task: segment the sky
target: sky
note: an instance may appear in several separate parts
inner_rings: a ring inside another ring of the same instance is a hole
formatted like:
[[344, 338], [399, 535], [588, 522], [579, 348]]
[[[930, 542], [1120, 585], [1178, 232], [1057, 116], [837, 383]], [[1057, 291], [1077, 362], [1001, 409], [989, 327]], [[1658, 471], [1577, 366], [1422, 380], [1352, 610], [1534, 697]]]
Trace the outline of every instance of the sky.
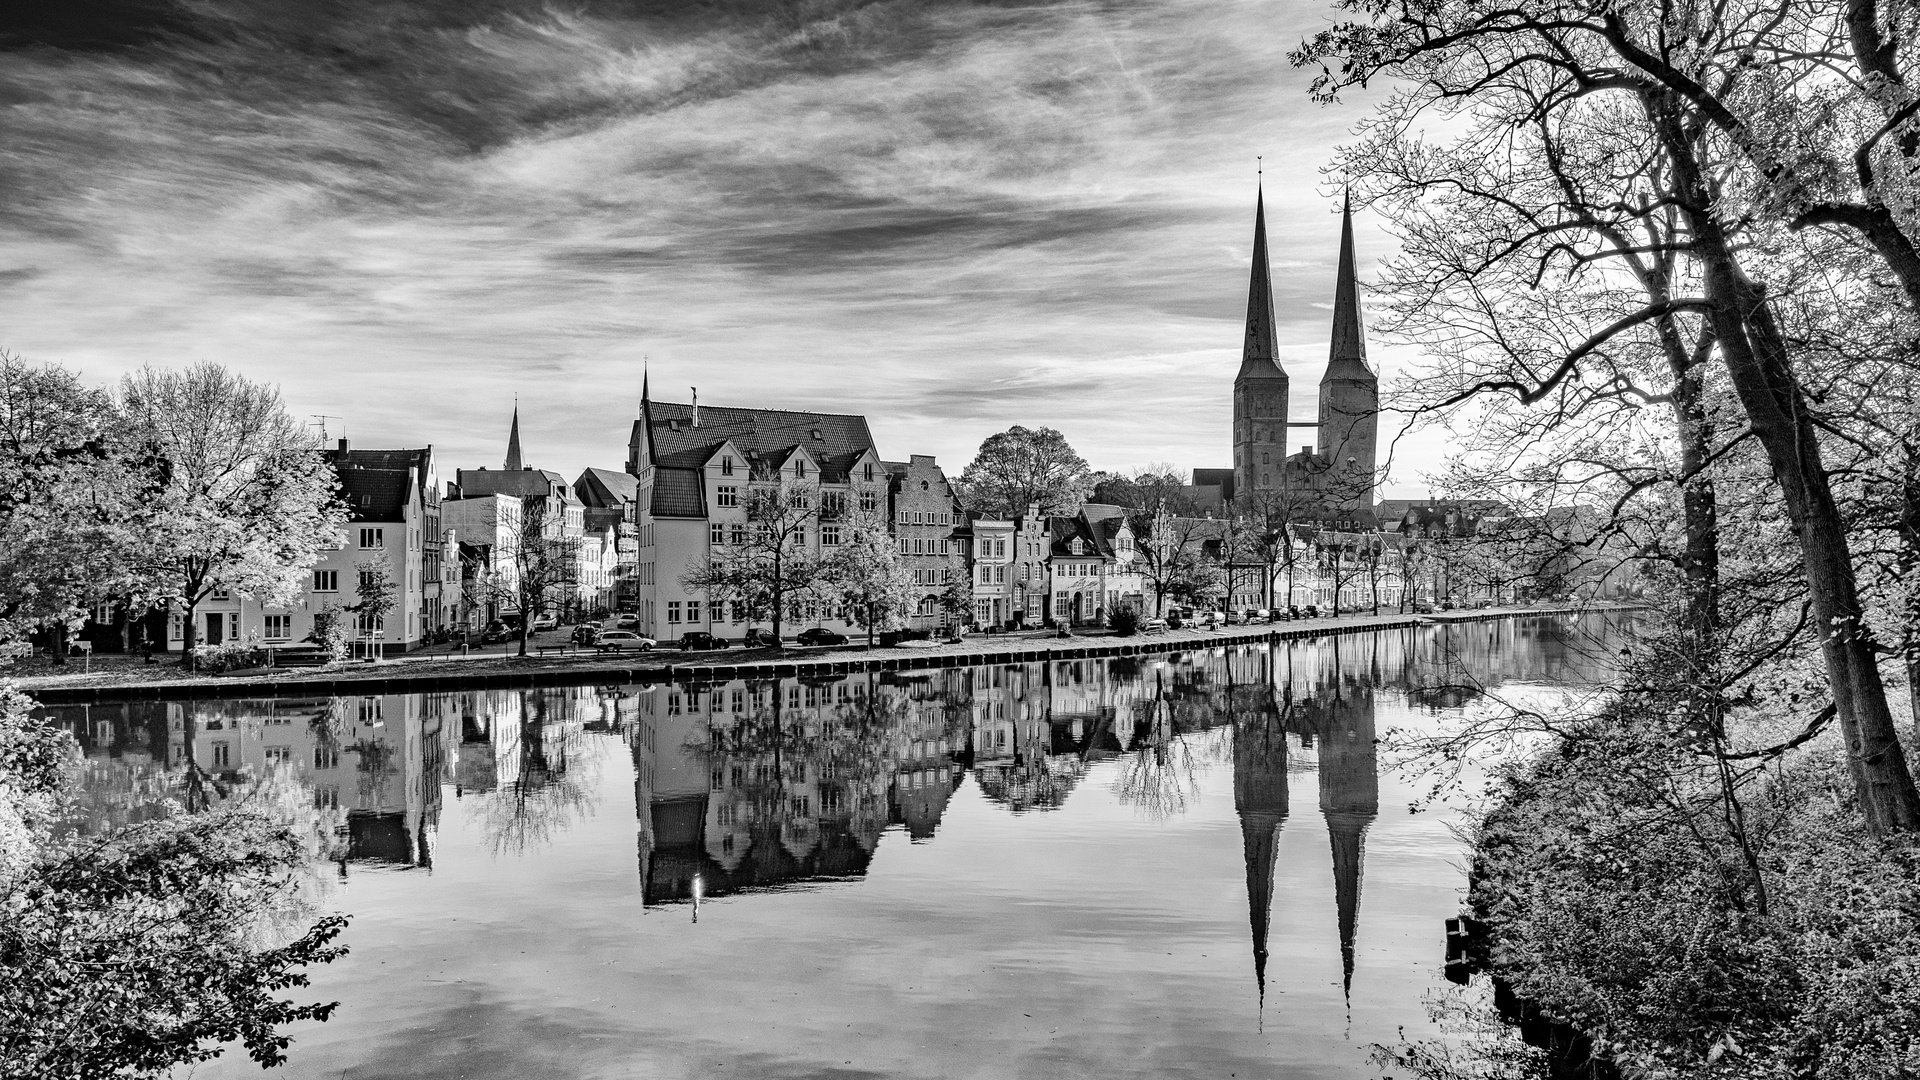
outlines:
[[[956, 475], [986, 436], [1014, 424], [1057, 427], [1096, 469], [1225, 467], [1250, 261], [1256, 158], [1262, 156], [1282, 361], [1292, 376], [1295, 419], [1310, 419], [1328, 346], [1341, 183], [1320, 170], [1366, 109], [1365, 97], [1318, 106], [1284, 54], [1334, 16], [1319, 0], [1110, 0], [1015, 3], [925, 0], [632, 0], [562, 4], [509, 0], [56, 0], [10, 4], [0, 18], [0, 348], [107, 382], [136, 367], [213, 360], [280, 386], [289, 408], [362, 446], [433, 446], [439, 471], [499, 464], [517, 397], [527, 462], [573, 475], [586, 466], [621, 468], [645, 366], [656, 398], [740, 406], [865, 413], [886, 458], [927, 452]], [[1439, 460], [1402, 450], [1383, 495], [1420, 495]], [[1355, 221], [1362, 279], [1393, 244], [1382, 223], [1362, 212]], [[1384, 385], [1418, 357], [1369, 343]]]

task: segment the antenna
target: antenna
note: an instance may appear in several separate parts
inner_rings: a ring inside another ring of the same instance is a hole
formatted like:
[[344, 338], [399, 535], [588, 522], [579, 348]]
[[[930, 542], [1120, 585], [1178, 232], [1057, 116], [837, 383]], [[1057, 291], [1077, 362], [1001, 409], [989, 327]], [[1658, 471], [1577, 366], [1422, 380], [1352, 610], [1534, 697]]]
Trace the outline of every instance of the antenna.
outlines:
[[342, 420], [342, 437], [345, 433], [344, 417], [325, 414], [311, 414], [322, 429], [322, 441], [329, 439], [327, 420]]

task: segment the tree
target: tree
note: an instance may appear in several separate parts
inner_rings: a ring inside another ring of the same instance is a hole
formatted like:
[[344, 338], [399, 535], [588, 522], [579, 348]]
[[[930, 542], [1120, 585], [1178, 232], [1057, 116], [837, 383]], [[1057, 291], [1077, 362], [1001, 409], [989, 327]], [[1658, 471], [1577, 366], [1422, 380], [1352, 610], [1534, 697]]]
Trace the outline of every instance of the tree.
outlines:
[[485, 592], [494, 603], [515, 608], [520, 613], [517, 631], [518, 655], [526, 656], [534, 621], [547, 614], [558, 614], [578, 583], [580, 538], [565, 536], [562, 518], [545, 499], [524, 499], [516, 520], [505, 530], [492, 558], [496, 572], [476, 578], [476, 587]]
[[1009, 520], [1028, 511], [1030, 504], [1038, 503], [1042, 515], [1067, 516], [1077, 512], [1094, 486], [1088, 465], [1071, 447], [1059, 431], [1049, 428], [1029, 429], [1018, 425], [985, 439], [974, 459], [963, 471], [957, 484], [964, 504], [988, 516]]
[[798, 598], [813, 593], [823, 582], [822, 561], [808, 543], [808, 533], [816, 520], [817, 489], [811, 483], [784, 480], [757, 483], [744, 492], [746, 527], [738, 541], [721, 547], [683, 576], [680, 584], [687, 593], [705, 592], [710, 603], [733, 603], [750, 623], [769, 617], [772, 623], [774, 649], [780, 648], [783, 617]]
[[912, 609], [915, 595], [911, 571], [902, 564], [897, 542], [888, 529], [886, 520], [875, 511], [853, 511], [844, 519], [842, 541], [824, 560], [820, 570], [822, 588], [831, 596], [833, 604], [848, 606], [867, 631], [868, 647], [873, 647], [875, 627], [904, 625], [904, 615]]
[[56, 834], [57, 811], [78, 753], [69, 734], [31, 716], [33, 701], [11, 690], [0, 692], [0, 905], [8, 914], [0, 923], [0, 1072], [8, 1076], [158, 1076], [220, 1055], [223, 1043], [238, 1041], [262, 1067], [283, 1063], [289, 1040], [280, 1030], [299, 1020], [326, 1020], [338, 1003], [298, 1004], [278, 997], [280, 991], [309, 984], [305, 969], [345, 954], [333, 941], [347, 921], [337, 914], [315, 918], [302, 893], [302, 870], [313, 867], [320, 831], [285, 814], [289, 804], [249, 792], [210, 813], [178, 813], [95, 837]]
[[[1889, 174], [1883, 153], [1914, 155], [1910, 92], [1895, 90], [1896, 105], [1868, 100], [1895, 84], [1903, 57], [1870, 1], [1819, 14], [1710, 7], [1677, 12], [1600, 3], [1524, 4], [1496, 11], [1426, 2], [1388, 8], [1355, 0], [1362, 19], [1321, 33], [1298, 52], [1297, 61], [1324, 66], [1315, 90], [1325, 95], [1378, 75], [1409, 80], [1412, 90], [1396, 96], [1386, 127], [1401, 126], [1430, 105], [1470, 116], [1467, 137], [1447, 140], [1477, 160], [1507, 167], [1489, 136], [1504, 126], [1538, 142], [1511, 146], [1515, 169], [1612, 186], [1612, 199], [1556, 199], [1524, 236], [1521, 258], [1552, 267], [1539, 253], [1555, 247], [1576, 263], [1587, 256], [1560, 225], [1562, 208], [1617, 206], [1625, 215], [1670, 223], [1655, 251], [1682, 248], [1691, 294], [1653, 295], [1661, 283], [1644, 275], [1610, 322], [1587, 322], [1586, 337], [1556, 360], [1493, 387], [1529, 403], [1556, 400], [1575, 384], [1595, 385], [1593, 364], [1644, 327], [1665, 328], [1679, 312], [1694, 312], [1702, 328], [1692, 338], [1745, 416], [1740, 434], [1759, 446], [1799, 552], [1808, 626], [1818, 642], [1863, 813], [1878, 834], [1920, 830], [1920, 797], [1893, 725], [1844, 505], [1851, 476], [1843, 460], [1854, 436], [1828, 401], [1829, 375], [1790, 319], [1822, 308], [1781, 302], [1793, 293], [1768, 282], [1805, 280], [1845, 306], [1882, 290], [1840, 251], [1815, 224], [1855, 229], [1872, 247], [1906, 296], [1905, 322], [1920, 303], [1920, 260], [1894, 211], [1875, 189]], [[1719, 663], [1704, 652], [1707, 693], [1694, 696], [1704, 733], [1718, 740], [1724, 722]], [[1563, 171], [1555, 153], [1581, 147], [1557, 136], [1570, 129], [1594, 144], [1630, 142], [1629, 157], [1576, 154], [1603, 167]], [[1828, 89], [1835, 51], [1850, 53], [1863, 80], [1836, 93]], [[1866, 190], [1863, 205], [1833, 200], [1815, 176]], [[1896, 356], [1878, 368], [1889, 381], [1912, 380], [1912, 364]], [[1834, 151], [1833, 130], [1843, 139], [1863, 132], [1847, 167]], [[1482, 192], [1471, 172], [1443, 182], [1451, 192]], [[1629, 379], [1616, 396], [1656, 400]], [[1522, 210], [1535, 203], [1502, 193], [1494, 202]], [[1469, 230], [1460, 246], [1486, 245], [1486, 230]], [[1496, 242], [1481, 263], [1506, 261]], [[1858, 119], [1876, 107], [1885, 110], [1878, 121]]]
[[370, 657], [375, 633], [381, 628], [385, 619], [397, 605], [397, 591], [391, 568], [383, 557], [356, 561], [357, 583], [356, 601], [349, 609], [357, 614], [359, 638], [367, 645]]
[[196, 611], [215, 590], [232, 589], [268, 604], [290, 604], [301, 593], [305, 574], [324, 549], [337, 542], [347, 513], [335, 494], [336, 479], [311, 436], [284, 409], [277, 391], [208, 362], [177, 371], [146, 367], [124, 379], [121, 390], [128, 453], [143, 469], [141, 504], [131, 508], [127, 548], [146, 600], [179, 605], [185, 614], [183, 650], [189, 668], [197, 638]]
[[975, 604], [972, 581], [967, 576], [947, 581], [937, 598], [941, 609], [950, 619], [957, 628], [963, 628], [973, 620], [975, 613]]
[[[56, 365], [35, 366], [0, 350], [0, 653], [21, 648], [20, 640], [35, 627], [63, 627], [82, 610], [127, 588], [120, 528], [126, 507], [135, 501], [127, 473], [112, 446], [116, 412], [109, 394], [83, 386], [73, 373]], [[53, 650], [55, 663], [65, 661], [64, 635]]]

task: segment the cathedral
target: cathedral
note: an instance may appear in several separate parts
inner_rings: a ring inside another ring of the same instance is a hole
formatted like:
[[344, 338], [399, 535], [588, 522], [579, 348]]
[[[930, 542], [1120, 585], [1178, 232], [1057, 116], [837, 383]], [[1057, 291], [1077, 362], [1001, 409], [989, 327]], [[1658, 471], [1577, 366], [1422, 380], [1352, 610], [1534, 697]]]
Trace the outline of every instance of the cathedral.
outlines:
[[[1242, 361], [1233, 385], [1232, 468], [1195, 470], [1194, 485], [1217, 489], [1220, 503], [1246, 513], [1283, 515], [1290, 521], [1353, 529], [1374, 529], [1379, 396], [1378, 377], [1367, 362], [1360, 309], [1350, 204], [1343, 208], [1329, 363], [1320, 381], [1317, 421], [1297, 422], [1289, 420], [1290, 379], [1277, 360], [1275, 317], [1262, 194], [1257, 197], [1251, 276]], [[1316, 441], [1289, 454], [1291, 428], [1313, 428]]]

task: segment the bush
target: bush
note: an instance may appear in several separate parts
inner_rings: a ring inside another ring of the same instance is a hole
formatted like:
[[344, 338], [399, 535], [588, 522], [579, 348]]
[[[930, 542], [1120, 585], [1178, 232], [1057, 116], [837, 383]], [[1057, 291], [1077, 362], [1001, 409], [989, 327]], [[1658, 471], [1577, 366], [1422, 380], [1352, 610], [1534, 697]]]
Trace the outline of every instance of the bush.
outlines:
[[1831, 736], [1776, 773], [1756, 780], [1742, 800], [1766, 898], [1763, 913], [1750, 867], [1718, 806], [1710, 762], [1682, 741], [1662, 737], [1650, 709], [1618, 705], [1546, 754], [1504, 777], [1504, 798], [1477, 826], [1472, 904], [1492, 932], [1494, 970], [1522, 998], [1585, 1034], [1627, 1075], [1865, 1080], [1920, 1072], [1920, 896], [1920, 849], [1871, 837], [1852, 798], [1843, 745]]
[[313, 629], [304, 640], [322, 647], [333, 662], [343, 662], [350, 657], [352, 644], [352, 631], [344, 612], [337, 607], [330, 606], [315, 614], [313, 622]]
[[197, 646], [192, 650], [193, 664], [196, 670], [208, 673], [218, 673], [240, 669], [264, 666], [267, 658], [264, 650], [257, 643], [236, 641], [231, 641], [216, 645]]
[[1140, 624], [1139, 614], [1130, 607], [1121, 607], [1111, 613], [1108, 620], [1109, 629], [1117, 636], [1132, 636], [1138, 632]]
[[[306, 965], [330, 961], [345, 950], [331, 943], [346, 921], [340, 916], [320, 917], [296, 870], [315, 866], [316, 828], [287, 815], [287, 800], [249, 795], [208, 813], [179, 812], [96, 837], [54, 836], [54, 811], [78, 751], [68, 734], [30, 716], [25, 696], [0, 690], [0, 904], [0, 1074], [9, 1077], [154, 1076], [220, 1055], [225, 1043], [239, 1041], [262, 1066], [285, 1061], [283, 1027], [298, 1020], [327, 1020], [334, 1004], [295, 1004], [278, 996], [283, 989], [307, 986]], [[296, 800], [310, 818], [310, 803]]]

